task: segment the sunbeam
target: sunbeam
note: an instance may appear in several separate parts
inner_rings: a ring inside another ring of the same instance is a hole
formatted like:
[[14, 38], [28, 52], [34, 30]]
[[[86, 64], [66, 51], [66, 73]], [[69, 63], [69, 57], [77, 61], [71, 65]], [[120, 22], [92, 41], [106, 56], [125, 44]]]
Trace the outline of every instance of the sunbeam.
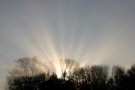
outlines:
[[[6, 66], [8, 70], [9, 69], [14, 66], [13, 62], [18, 58], [27, 57], [31, 57], [35, 56], [39, 58], [40, 62], [38, 62], [37, 66], [41, 71], [46, 72], [51, 71], [56, 73], [58, 77], [62, 77], [64, 70], [68, 75], [72, 72], [75, 67], [70, 67], [70, 69], [66, 67], [66, 60], [69, 59], [73, 60], [79, 63], [78, 67], [82, 67], [88, 65], [106, 64], [112, 66], [116, 64], [123, 65], [128, 68], [132, 64], [135, 62], [135, 47], [134, 49], [135, 43], [135, 29], [134, 31], [135, 25], [135, 1], [113, 1], [81, 0], [42, 0], [34, 1], [30, 0], [24, 1], [1, 0], [0, 3], [0, 67]], [[3, 76], [0, 76], [0, 80], [3, 80]], [[4, 71], [3, 67], [0, 71]]]

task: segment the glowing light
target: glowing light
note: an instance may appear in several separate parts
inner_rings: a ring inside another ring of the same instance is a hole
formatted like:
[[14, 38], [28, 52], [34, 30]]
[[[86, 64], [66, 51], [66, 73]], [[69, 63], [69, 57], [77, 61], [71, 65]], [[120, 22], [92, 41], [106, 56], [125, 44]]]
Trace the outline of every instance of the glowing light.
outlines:
[[[68, 24], [69, 26], [68, 28], [66, 23], [70, 23], [65, 16], [66, 16], [65, 13], [64, 9], [60, 7], [62, 5], [58, 5], [58, 7], [56, 13], [56, 21], [57, 23], [50, 22], [50, 19], [52, 20], [53, 22], [52, 18], [50, 18], [49, 20], [43, 16], [39, 13], [34, 11], [33, 13], [39, 17], [34, 17], [37, 18], [38, 22], [35, 22], [36, 27], [32, 28], [34, 27], [29, 26], [32, 30], [33, 31], [31, 37], [33, 39], [29, 39], [29, 36], [28, 36], [19, 32], [18, 31], [18, 35], [20, 33], [20, 38], [15, 42], [19, 42], [20, 46], [22, 47], [22, 51], [28, 56], [36, 56], [41, 57], [43, 62], [48, 64], [46, 65], [58, 75], [58, 77], [61, 77], [62, 73], [62, 72], [66, 67], [65, 62], [62, 60], [60, 59], [70, 58], [79, 62], [81, 67], [85, 66], [87, 64], [93, 65], [94, 64], [101, 64], [106, 62], [108, 58], [112, 56], [117, 50], [115, 49], [117, 49], [113, 42], [109, 41], [109, 39], [105, 37], [104, 36], [105, 31], [103, 30], [108, 30], [111, 28], [110, 27], [106, 29], [107, 28], [103, 26], [100, 33], [103, 34], [103, 38], [101, 40], [99, 36], [97, 40], [96, 38], [98, 35], [98, 33], [100, 37], [100, 35], [97, 31], [97, 36], [88, 37], [89, 35], [90, 34], [86, 32], [93, 32], [89, 30], [92, 28], [84, 24], [84, 22], [79, 22], [80, 18], [75, 18], [77, 19], [72, 21], [75, 21], [72, 25]], [[66, 72], [72, 72], [72, 69], [66, 69]], [[48, 13], [48, 16], [53, 17], [53, 15]], [[90, 23], [86, 21], [85, 24], [86, 24]], [[58, 2], [59, 4], [63, 2]], [[69, 33], [66, 32], [70, 32], [70, 36]], [[35, 10], [37, 11], [41, 10], [39, 9], [40, 10]], [[45, 19], [46, 21], [43, 20]], [[90, 39], [92, 38], [93, 40]], [[49, 63], [51, 62], [52, 64]], [[81, 28], [80, 26], [81, 24]]]

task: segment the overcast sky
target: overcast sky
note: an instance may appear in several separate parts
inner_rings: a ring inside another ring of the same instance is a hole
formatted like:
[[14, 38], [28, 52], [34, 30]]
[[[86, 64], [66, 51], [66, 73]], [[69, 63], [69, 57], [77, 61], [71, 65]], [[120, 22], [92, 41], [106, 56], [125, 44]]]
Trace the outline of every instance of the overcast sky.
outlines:
[[66, 57], [67, 58], [75, 59], [81, 63], [86, 63], [91, 65], [94, 64], [100, 64], [117, 65], [115, 64], [121, 65], [127, 67], [135, 63], [135, 4], [135, 0], [0, 0], [0, 90], [4, 90], [2, 89], [7, 73], [8, 69], [10, 69], [15, 65], [14, 62], [16, 59], [27, 56], [29, 57], [36, 56], [44, 58], [45, 60], [49, 60], [57, 57], [62, 58]]

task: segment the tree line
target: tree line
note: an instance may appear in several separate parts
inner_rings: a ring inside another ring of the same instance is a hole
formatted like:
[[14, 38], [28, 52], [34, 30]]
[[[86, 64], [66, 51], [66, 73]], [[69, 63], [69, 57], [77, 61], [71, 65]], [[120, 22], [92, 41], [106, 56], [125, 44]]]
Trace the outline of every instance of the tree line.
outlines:
[[[54, 69], [45, 69], [48, 71], [41, 71], [40, 72], [41, 68], [38, 68], [36, 64], [43, 65], [39, 63], [37, 59], [38, 58], [21, 58], [16, 61], [19, 66], [19, 68], [17, 68], [9, 72], [9, 76], [7, 78], [7, 84], [8, 90], [135, 90], [135, 64], [130, 67], [130, 68], [126, 70], [125, 68], [118, 65], [112, 67], [110, 71], [109, 68], [110, 67], [103, 65], [97, 65], [80, 67], [78, 63], [70, 59], [65, 59], [65, 69], [62, 69], [62, 72], [61, 77], [58, 77]], [[67, 69], [71, 68], [72, 66], [72, 71], [68, 70], [68, 72], [67, 73]], [[46, 65], [45, 68], [48, 68]]]

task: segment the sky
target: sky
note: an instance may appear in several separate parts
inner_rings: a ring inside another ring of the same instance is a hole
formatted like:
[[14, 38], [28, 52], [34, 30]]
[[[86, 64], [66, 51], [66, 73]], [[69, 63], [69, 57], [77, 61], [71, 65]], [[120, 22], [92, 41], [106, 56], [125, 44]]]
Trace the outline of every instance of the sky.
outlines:
[[93, 65], [98, 64], [106, 65], [106, 64], [110, 66], [115, 65], [121, 65], [125, 67], [128, 67], [134, 63], [135, 63], [135, 30], [135, 0], [0, 0], [0, 90], [3, 90], [4, 85], [8, 71], [15, 66], [15, 62], [18, 58], [35, 56], [43, 58], [44, 61], [51, 60], [55, 61], [56, 58], [70, 58], [75, 60], [83, 64]]

